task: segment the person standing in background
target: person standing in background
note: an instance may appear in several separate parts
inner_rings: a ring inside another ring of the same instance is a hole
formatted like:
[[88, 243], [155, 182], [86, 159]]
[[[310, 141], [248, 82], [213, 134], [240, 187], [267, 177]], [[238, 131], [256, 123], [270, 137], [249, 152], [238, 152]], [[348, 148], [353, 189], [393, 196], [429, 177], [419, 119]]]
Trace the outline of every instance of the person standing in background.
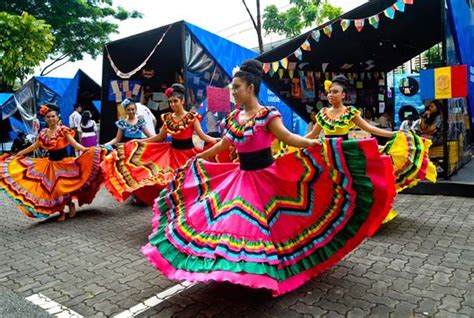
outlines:
[[[74, 110], [69, 117], [69, 128], [71, 128], [74, 132], [74, 138], [79, 144], [81, 139], [79, 129], [81, 122], [81, 118], [82, 106], [80, 103], [76, 103], [74, 107]], [[77, 157], [80, 153], [77, 151], [74, 152]]]
[[150, 132], [153, 137], [156, 133], [155, 126], [156, 128], [157, 121], [156, 117], [154, 115], [148, 107], [138, 102], [135, 102], [137, 114], [135, 114], [139, 117], [142, 117], [145, 121], [147, 130]]
[[91, 147], [96, 146], [97, 142], [97, 126], [94, 120], [92, 120], [92, 115], [90, 111], [84, 111], [81, 118], [81, 122], [78, 129], [81, 134], [81, 144], [85, 147]]

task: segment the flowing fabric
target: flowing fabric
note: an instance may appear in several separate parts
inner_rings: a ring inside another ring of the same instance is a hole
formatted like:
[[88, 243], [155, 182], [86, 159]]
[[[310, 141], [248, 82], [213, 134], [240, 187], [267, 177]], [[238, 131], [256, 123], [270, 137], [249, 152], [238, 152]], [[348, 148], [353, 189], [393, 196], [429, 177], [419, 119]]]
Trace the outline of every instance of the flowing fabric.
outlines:
[[[13, 199], [23, 213], [30, 218], [45, 218], [56, 212], [61, 211], [74, 198], [78, 200], [79, 205], [90, 204], [100, 188], [102, 181], [102, 175], [100, 169], [100, 163], [105, 154], [105, 150], [98, 148], [90, 148], [80, 156], [76, 158], [67, 157], [58, 161], [53, 161], [48, 158], [15, 157], [4, 155], [0, 157], [0, 189]], [[42, 147], [51, 151], [62, 149], [68, 145], [66, 134], [74, 135], [74, 131], [62, 125], [54, 135], [47, 134], [45, 129], [40, 133], [38, 141]]]
[[[155, 204], [149, 243], [142, 248], [143, 253], [154, 266], [170, 279], [193, 281], [225, 281], [250, 287], [268, 289], [276, 296], [289, 292], [315, 276], [331, 267], [361, 243], [369, 234], [377, 229], [390, 210], [395, 194], [395, 182], [390, 157], [380, 154], [375, 139], [343, 142], [339, 139], [326, 139], [322, 146], [298, 150], [278, 157], [272, 164], [262, 169], [251, 171], [242, 170], [239, 163], [214, 163], [195, 158], [179, 170], [176, 176], [161, 193]], [[242, 125], [239, 120], [239, 111], [230, 114], [226, 123], [227, 133], [223, 136], [234, 144], [239, 152], [248, 149], [268, 148], [271, 144], [271, 135], [264, 129], [272, 119], [281, 115], [274, 108], [266, 107], [254, 117]]]

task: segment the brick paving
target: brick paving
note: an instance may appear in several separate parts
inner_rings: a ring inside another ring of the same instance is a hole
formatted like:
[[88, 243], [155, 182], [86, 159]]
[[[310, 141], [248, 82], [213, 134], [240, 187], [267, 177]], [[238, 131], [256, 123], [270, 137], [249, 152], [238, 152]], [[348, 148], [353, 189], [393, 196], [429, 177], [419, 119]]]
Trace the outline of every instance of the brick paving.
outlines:
[[[144, 312], [140, 317], [293, 317], [474, 317], [474, 264], [474, 198], [400, 195], [395, 202], [400, 215], [336, 266], [294, 292], [275, 299], [267, 292], [224, 283], [198, 284]], [[22, 215], [4, 195], [0, 195], [0, 285], [23, 298], [33, 294], [40, 293], [86, 317], [114, 316], [176, 284], [168, 280], [152, 268], [138, 250], [145, 243], [150, 230], [151, 208], [127, 204], [121, 205], [115, 202], [107, 192], [101, 191], [94, 204], [81, 208], [75, 219], [60, 223], [54, 220], [31, 221]]]

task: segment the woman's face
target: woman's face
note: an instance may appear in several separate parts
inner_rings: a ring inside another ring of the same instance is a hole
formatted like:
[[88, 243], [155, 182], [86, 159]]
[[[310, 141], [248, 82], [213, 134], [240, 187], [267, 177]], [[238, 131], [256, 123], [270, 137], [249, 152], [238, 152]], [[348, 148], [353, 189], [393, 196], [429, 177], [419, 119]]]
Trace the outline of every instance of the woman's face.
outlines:
[[342, 103], [345, 98], [346, 94], [341, 86], [335, 85], [334, 84], [330, 86], [328, 93], [328, 100], [331, 105], [337, 105], [341, 103]]
[[168, 98], [169, 107], [170, 106], [173, 111], [174, 112], [184, 110], [184, 99], [182, 99], [176, 96], [172, 95]]
[[432, 103], [429, 103], [427, 110], [430, 113], [435, 113], [437, 111], [437, 107], [436, 104], [431, 102]]
[[45, 119], [47, 123], [49, 127], [57, 125], [58, 121], [58, 116], [56, 111], [50, 111], [46, 114]]
[[136, 112], [136, 106], [135, 104], [132, 104], [128, 105], [125, 109], [126, 113], [129, 118], [133, 118], [135, 116]]
[[246, 104], [247, 101], [249, 101], [253, 94], [252, 85], [248, 85], [245, 81], [238, 77], [234, 77], [232, 81], [232, 87], [231, 85], [232, 94], [234, 98], [236, 103], [242, 105]]

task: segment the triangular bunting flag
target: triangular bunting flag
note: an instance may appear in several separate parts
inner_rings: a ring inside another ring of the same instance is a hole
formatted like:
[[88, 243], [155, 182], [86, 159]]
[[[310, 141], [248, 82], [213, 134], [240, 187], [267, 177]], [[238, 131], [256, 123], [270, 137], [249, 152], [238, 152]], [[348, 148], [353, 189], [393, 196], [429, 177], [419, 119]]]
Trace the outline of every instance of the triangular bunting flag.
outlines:
[[279, 73], [278, 71], [279, 75], [279, 77], [281, 80], [284, 74], [284, 69], [279, 69]]
[[311, 46], [309, 41], [307, 40], [309, 39], [305, 40], [305, 42], [300, 46], [301, 48], [302, 49], [306, 51], [311, 51]]
[[288, 59], [286, 56], [284, 59], [280, 60], [280, 63], [284, 69], [287, 69], [288, 67]]
[[409, 5], [413, 4], [413, 0], [404, 0], [402, 1], [406, 4], [410, 4]]
[[263, 66], [264, 73], [268, 73], [268, 72], [270, 69], [270, 64], [268, 63], [264, 63]]
[[290, 70], [294, 70], [296, 67], [297, 63], [295, 62], [289, 62], [288, 65], [288, 69]]
[[277, 62], [273, 62], [272, 65], [272, 69], [274, 72], [278, 72], [277, 71], [279, 67], [279, 61], [275, 61]]
[[272, 78], [275, 73], [275, 72], [272, 67], [269, 71], [269, 74]]
[[306, 66], [310, 64], [308, 62], [304, 62], [302, 63], [301, 63], [297, 66], [301, 69], [302, 69]]
[[293, 69], [289, 69], [288, 72], [290, 78], [293, 79], [294, 75], [294, 70]]
[[323, 28], [323, 32], [330, 38], [332, 34], [332, 25], [327, 25], [327, 26]]
[[363, 28], [365, 23], [365, 19], [359, 19], [355, 20], [355, 25], [356, 29], [360, 32]]
[[294, 53], [295, 57], [300, 60], [302, 59], [302, 51], [299, 47]]
[[376, 30], [378, 28], [379, 24], [379, 17], [378, 15], [374, 15], [374, 16], [369, 17], [369, 24], [373, 26]]
[[384, 72], [380, 72], [381, 77], [384, 79], [385, 79], [385, 73]]
[[393, 7], [391, 6], [389, 7], [383, 11], [386, 17], [391, 18], [389, 19], [394, 19], [395, 15], [395, 11]]
[[315, 73], [317, 81], [318, 80], [321, 78], [321, 71], [320, 73], [319, 71]]
[[322, 71], [325, 72], [329, 64], [330, 63], [322, 63]]
[[341, 27], [344, 33], [347, 29], [348, 29], [351, 23], [351, 20], [346, 19], [342, 19], [340, 23]]
[[393, 5], [396, 10], [402, 12], [406, 11], [405, 10], [405, 3], [403, 1], [399, 0]]
[[372, 78], [372, 73], [368, 72], [367, 75], [367, 77], [370, 81]]
[[320, 38], [320, 31], [318, 30], [314, 30], [316, 31], [312, 31], [311, 35], [316, 42], [318, 42]]
[[374, 72], [374, 78], [377, 80], [379, 77], [379, 72]]

